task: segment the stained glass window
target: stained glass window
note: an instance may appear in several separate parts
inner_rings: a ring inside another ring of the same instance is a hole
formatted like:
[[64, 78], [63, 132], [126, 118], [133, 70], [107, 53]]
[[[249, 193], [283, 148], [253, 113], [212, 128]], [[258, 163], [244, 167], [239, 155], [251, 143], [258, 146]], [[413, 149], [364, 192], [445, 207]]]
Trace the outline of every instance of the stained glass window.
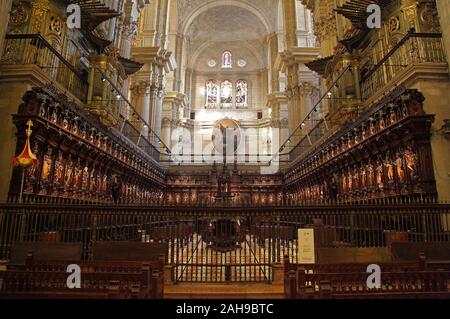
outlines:
[[232, 68], [232, 55], [230, 51], [226, 51], [223, 53], [222, 60], [222, 68]]
[[233, 90], [232, 83], [228, 80], [226, 80], [221, 83], [221, 90], [220, 94], [221, 98], [221, 104], [223, 104], [226, 106], [228, 106], [232, 104], [232, 94]]
[[243, 80], [240, 80], [236, 82], [236, 106], [241, 107], [247, 106], [248, 104], [248, 87], [247, 82]]
[[213, 80], [209, 80], [206, 85], [206, 104], [209, 106], [214, 105], [218, 103], [218, 86]]

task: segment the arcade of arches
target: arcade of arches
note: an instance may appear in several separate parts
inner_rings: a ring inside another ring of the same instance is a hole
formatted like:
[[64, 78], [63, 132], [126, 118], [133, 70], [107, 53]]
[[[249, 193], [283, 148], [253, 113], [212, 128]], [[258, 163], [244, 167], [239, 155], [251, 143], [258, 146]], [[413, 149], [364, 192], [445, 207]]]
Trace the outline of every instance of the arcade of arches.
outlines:
[[[4, 0], [0, 8], [0, 202], [0, 260], [11, 260], [14, 242], [83, 242], [82, 258], [89, 259], [96, 241], [132, 241], [165, 243], [166, 266], [172, 266], [167, 282], [283, 282], [283, 273], [277, 270], [286, 255], [292, 264], [301, 257], [298, 228], [316, 229], [316, 260], [331, 262], [359, 261], [374, 256], [385, 262], [395, 257], [391, 243], [450, 243], [450, 207], [442, 203], [450, 199], [450, 57], [450, 4], [448, 0], [94, 0]], [[380, 28], [367, 28], [367, 6], [374, 2], [382, 7]], [[81, 10], [81, 27], [69, 28], [67, 5], [78, 4]], [[417, 205], [427, 205], [432, 231], [412, 217], [422, 212]], [[29, 217], [15, 228], [16, 216], [19, 205]], [[83, 227], [95, 219], [95, 227], [90, 225], [82, 235], [68, 225]], [[49, 217], [68, 210], [78, 217], [70, 221], [67, 216]], [[94, 204], [105, 219], [90, 216]], [[271, 286], [267, 295], [276, 296], [280, 292]], [[349, 249], [368, 249], [360, 254]], [[412, 245], [411, 251], [425, 250]]]

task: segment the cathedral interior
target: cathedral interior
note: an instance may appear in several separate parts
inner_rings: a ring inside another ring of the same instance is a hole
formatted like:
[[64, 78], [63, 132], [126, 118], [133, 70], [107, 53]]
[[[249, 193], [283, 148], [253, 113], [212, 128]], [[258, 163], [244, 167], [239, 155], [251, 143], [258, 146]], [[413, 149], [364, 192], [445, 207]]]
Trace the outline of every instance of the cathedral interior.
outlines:
[[[0, 298], [68, 298], [81, 299], [122, 298], [424, 298], [450, 299], [450, 0], [1, 0], [0, 13]], [[78, 264], [84, 279], [77, 290], [66, 288], [67, 264]], [[366, 286], [368, 264], [381, 264], [383, 282], [374, 289]]]

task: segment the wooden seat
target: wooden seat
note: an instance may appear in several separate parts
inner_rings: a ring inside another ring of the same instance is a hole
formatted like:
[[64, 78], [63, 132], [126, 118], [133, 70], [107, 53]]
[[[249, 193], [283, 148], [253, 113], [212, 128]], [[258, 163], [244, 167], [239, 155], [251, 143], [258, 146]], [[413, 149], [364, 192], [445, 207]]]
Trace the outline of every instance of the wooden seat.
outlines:
[[151, 261], [158, 260], [161, 255], [165, 255], [167, 250], [167, 243], [148, 243], [125, 241], [97, 241], [92, 244], [92, 259], [96, 261]]
[[285, 257], [285, 298], [291, 298], [314, 299], [318, 298], [345, 299], [350, 298], [354, 299], [383, 298], [387, 299], [408, 298], [429, 298], [450, 299], [450, 264], [438, 263], [427, 263], [425, 259], [414, 262], [402, 262], [380, 263], [381, 273], [381, 287], [377, 289], [370, 289], [367, 285], [367, 279], [370, 274], [366, 272], [368, 263], [316, 264], [308, 265], [292, 264]]
[[[17, 264], [9, 266], [7, 270], [0, 274], [2, 284], [0, 288], [0, 298], [34, 298], [38, 296], [52, 298], [72, 299], [87, 298], [97, 299], [112, 298], [128, 299], [135, 298], [144, 299], [163, 298], [164, 289], [164, 255], [152, 260], [137, 261], [115, 260], [94, 260], [90, 261], [70, 260], [35, 260], [33, 254], [29, 254], [24, 264]], [[67, 284], [68, 275], [67, 268], [71, 264], [79, 265], [81, 272], [81, 289], [68, 289]], [[120, 257], [108, 255], [107, 257]], [[144, 257], [149, 258], [149, 254]]]
[[82, 243], [60, 242], [52, 242], [42, 241], [40, 242], [15, 242], [11, 249], [10, 259], [8, 265], [24, 265], [28, 254], [33, 254], [34, 258], [40, 260], [81, 260], [82, 254]]

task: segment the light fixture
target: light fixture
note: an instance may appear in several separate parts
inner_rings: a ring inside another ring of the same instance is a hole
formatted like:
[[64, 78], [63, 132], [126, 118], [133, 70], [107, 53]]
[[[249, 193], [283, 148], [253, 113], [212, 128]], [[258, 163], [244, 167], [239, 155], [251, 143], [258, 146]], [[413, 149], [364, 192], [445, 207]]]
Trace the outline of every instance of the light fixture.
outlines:
[[143, 128], [146, 129], [148, 128], [147, 124], [144, 124]]
[[291, 143], [291, 140], [289, 139], [288, 138], [287, 143]]
[[101, 78], [102, 82], [105, 82], [107, 80], [103, 77]]
[[305, 124], [304, 121], [301, 125], [302, 129], [305, 125]]
[[117, 93], [116, 97], [118, 100], [122, 97], [118, 94]]
[[327, 93], [328, 98], [331, 98], [332, 94], [330, 91], [328, 92]]

